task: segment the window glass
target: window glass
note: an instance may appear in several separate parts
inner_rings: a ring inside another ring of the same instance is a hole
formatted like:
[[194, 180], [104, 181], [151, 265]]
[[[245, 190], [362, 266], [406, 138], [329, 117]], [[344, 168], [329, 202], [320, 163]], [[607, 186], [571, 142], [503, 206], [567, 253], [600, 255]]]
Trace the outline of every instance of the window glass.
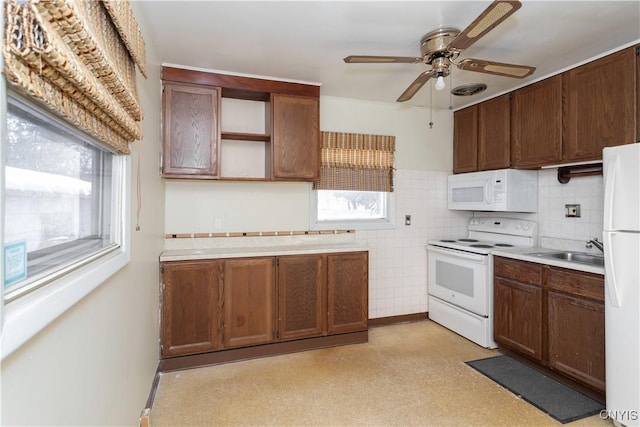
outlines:
[[[5, 255], [5, 266], [11, 263], [4, 279], [6, 298], [22, 292], [36, 282], [49, 278], [57, 272], [94, 256], [107, 248], [117, 247], [114, 219], [116, 189], [113, 174], [115, 155], [99, 146], [82, 134], [73, 130], [61, 121], [13, 97], [8, 97], [5, 179], [5, 250], [9, 248], [16, 253]], [[21, 249], [26, 252], [26, 266], [24, 274], [20, 276], [21, 264], [19, 257]]]
[[310, 224], [312, 229], [325, 230], [348, 229], [360, 230], [381, 229], [390, 229], [395, 228], [395, 213], [394, 192], [379, 192], [332, 190], [313, 190], [310, 196]]
[[318, 220], [322, 221], [331, 220], [380, 219], [386, 217], [386, 193], [382, 192], [355, 191], [318, 190]]

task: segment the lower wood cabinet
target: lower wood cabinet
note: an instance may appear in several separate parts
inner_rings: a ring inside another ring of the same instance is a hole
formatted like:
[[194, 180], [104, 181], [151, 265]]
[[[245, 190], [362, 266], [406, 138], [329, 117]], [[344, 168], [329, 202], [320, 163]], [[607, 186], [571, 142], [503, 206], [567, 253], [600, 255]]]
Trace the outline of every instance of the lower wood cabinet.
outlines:
[[539, 361], [542, 359], [542, 291], [540, 286], [500, 278], [496, 278], [494, 291], [496, 300], [502, 302], [494, 309], [494, 339], [499, 343]]
[[494, 339], [501, 346], [520, 354], [570, 378], [601, 392], [605, 391], [604, 292], [604, 277], [599, 275], [534, 263], [494, 257]]
[[604, 278], [599, 275], [572, 271], [551, 267], [547, 276], [548, 297], [547, 302], [548, 311], [549, 367], [601, 391], [605, 391], [605, 325], [604, 302]]
[[224, 315], [223, 342], [225, 348], [253, 345], [271, 342], [275, 339], [275, 258], [268, 257], [266, 258], [234, 259], [224, 261], [223, 295]]
[[212, 351], [221, 348], [221, 332], [222, 304], [220, 288], [223, 262], [215, 261], [204, 263], [195, 261], [191, 262], [165, 263], [162, 270], [161, 335], [161, 354], [166, 357]]
[[328, 292], [328, 332], [332, 334], [359, 331], [367, 328], [368, 310], [368, 259], [358, 252], [353, 254], [331, 255], [327, 257], [328, 264], [327, 268]]
[[301, 339], [366, 331], [368, 318], [368, 252], [349, 252], [344, 253], [294, 255], [289, 256], [162, 262], [161, 327], [161, 357], [166, 358]]
[[283, 256], [278, 258], [278, 339], [287, 340], [320, 336], [326, 332], [326, 276], [325, 272], [326, 266], [325, 255], [310, 255]]

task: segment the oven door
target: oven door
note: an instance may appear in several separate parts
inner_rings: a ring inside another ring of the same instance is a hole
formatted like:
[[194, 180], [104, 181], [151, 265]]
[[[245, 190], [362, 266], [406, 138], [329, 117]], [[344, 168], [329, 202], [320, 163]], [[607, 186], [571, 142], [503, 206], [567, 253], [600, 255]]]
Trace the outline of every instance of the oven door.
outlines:
[[491, 316], [492, 282], [492, 273], [490, 256], [437, 247], [429, 245], [427, 249], [428, 255], [428, 294], [474, 313], [480, 316], [487, 317]]

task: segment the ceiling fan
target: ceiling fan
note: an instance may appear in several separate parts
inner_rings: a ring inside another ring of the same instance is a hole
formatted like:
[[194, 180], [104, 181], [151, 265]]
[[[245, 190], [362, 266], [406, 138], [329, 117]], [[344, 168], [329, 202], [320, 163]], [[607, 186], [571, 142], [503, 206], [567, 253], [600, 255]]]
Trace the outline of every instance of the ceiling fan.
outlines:
[[467, 48], [518, 10], [522, 6], [520, 1], [496, 0], [466, 28], [462, 31], [452, 28], [441, 28], [428, 33], [421, 40], [421, 57], [379, 56], [348, 56], [344, 58], [344, 62], [349, 63], [425, 63], [432, 68], [420, 74], [398, 98], [396, 102], [403, 102], [412, 98], [430, 78], [436, 78], [435, 89], [442, 90], [445, 86], [444, 78], [450, 74], [450, 64], [456, 65], [459, 69], [516, 78], [523, 78], [530, 75], [535, 71], [535, 67], [468, 58], [457, 63], [453, 61]]

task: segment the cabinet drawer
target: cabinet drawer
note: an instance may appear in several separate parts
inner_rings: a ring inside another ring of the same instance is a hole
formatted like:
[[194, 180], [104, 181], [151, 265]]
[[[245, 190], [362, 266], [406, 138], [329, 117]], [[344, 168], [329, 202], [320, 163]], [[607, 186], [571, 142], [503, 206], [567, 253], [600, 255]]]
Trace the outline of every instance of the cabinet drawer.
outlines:
[[581, 272], [573, 270], [568, 270], [554, 267], [550, 267], [548, 272], [547, 283], [548, 288], [578, 296], [589, 298], [597, 301], [604, 302], [604, 278], [600, 275]]
[[523, 282], [537, 285], [541, 285], [542, 279], [542, 265], [528, 262], [495, 257], [494, 260], [494, 275], [496, 276], [514, 279]]

